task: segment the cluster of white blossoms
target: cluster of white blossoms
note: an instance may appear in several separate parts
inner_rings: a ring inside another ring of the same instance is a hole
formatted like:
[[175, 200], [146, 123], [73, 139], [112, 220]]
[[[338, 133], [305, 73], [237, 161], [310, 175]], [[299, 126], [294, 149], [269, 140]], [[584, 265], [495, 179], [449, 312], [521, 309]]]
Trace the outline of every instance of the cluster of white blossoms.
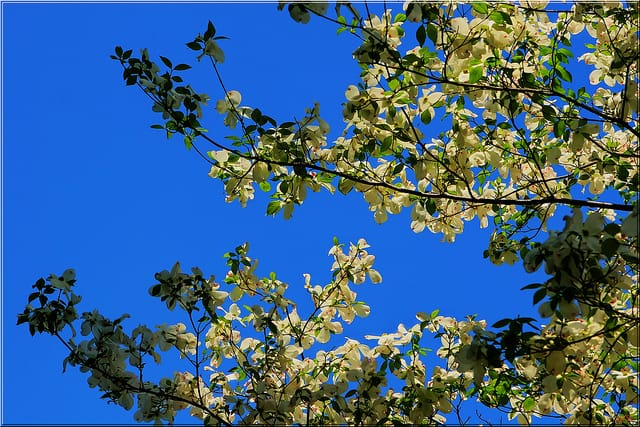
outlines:
[[[243, 205], [252, 195], [254, 182], [278, 181], [270, 214], [284, 208], [286, 218], [306, 198], [306, 188], [335, 190], [330, 178], [337, 176], [339, 192], [361, 192], [378, 224], [409, 207], [412, 231], [442, 233], [444, 240], [453, 241], [467, 222], [477, 218], [480, 225], [516, 223], [518, 228], [535, 216], [544, 230], [560, 199], [568, 202], [583, 192], [598, 196], [611, 189], [623, 196], [633, 190], [638, 171], [638, 137], [634, 130], [638, 117], [637, 26], [620, 16], [621, 3], [572, 4], [562, 12], [545, 10], [546, 2], [456, 4], [409, 2], [404, 5], [405, 13], [394, 16], [389, 9], [380, 16], [369, 14], [361, 22], [362, 44], [353, 54], [362, 67], [362, 81], [346, 88], [343, 115], [346, 126], [341, 136], [329, 143], [327, 127], [315, 106], [297, 126], [292, 123], [244, 135], [249, 153], [228, 157], [224, 151], [212, 152], [212, 176], [222, 177], [231, 199], [239, 197]], [[344, 366], [346, 378], [359, 378], [378, 393], [379, 389], [361, 379], [376, 376], [371, 358], [398, 360], [394, 375], [429, 389], [406, 419], [412, 422], [450, 410], [451, 401], [470, 386], [493, 387], [499, 372], [534, 381], [506, 397], [514, 417], [527, 424], [532, 416], [560, 414], [572, 422], [634, 419], [637, 415], [630, 403], [637, 402], [637, 385], [629, 374], [635, 368], [621, 361], [638, 350], [625, 320], [611, 337], [601, 332], [611, 327], [613, 319], [635, 319], [632, 287], [637, 285], [637, 275], [629, 274], [628, 262], [638, 253], [629, 243], [638, 237], [629, 230], [637, 214], [627, 215], [617, 235], [602, 234], [607, 220], [611, 231], [618, 212], [604, 203], [584, 221], [574, 213], [572, 225], [586, 228], [555, 234], [543, 245], [533, 248], [525, 259], [525, 269], [533, 272], [544, 260], [546, 272], [554, 277], [546, 284], [539, 311], [550, 323], [527, 340], [533, 354], [515, 357], [513, 367], [503, 366], [496, 359], [498, 336], [486, 330], [486, 324], [472, 320], [460, 322], [440, 316], [408, 329], [401, 325], [396, 333], [367, 337], [378, 341], [373, 349], [350, 340], [358, 355]], [[334, 246], [334, 269], [342, 269], [332, 287], [306, 285], [318, 310], [315, 333], [306, 337], [290, 337], [301, 348], [289, 352], [293, 357], [343, 331], [341, 323], [369, 313], [369, 307], [357, 304], [346, 282], [361, 283], [367, 274], [374, 283], [380, 280], [378, 272], [369, 268], [370, 254], [354, 262], [353, 249], [347, 255]], [[426, 325], [442, 339], [438, 354], [447, 360], [446, 367], [438, 367], [429, 381], [420, 358], [402, 359], [399, 349], [420, 338]], [[516, 263], [520, 247], [504, 232], [493, 232], [487, 257], [495, 263]], [[585, 260], [571, 255], [576, 252], [616, 256], [616, 262], [583, 272]], [[579, 90], [566, 90], [563, 85], [574, 82], [570, 71], [577, 60], [593, 68]], [[584, 388], [598, 380], [607, 392], [624, 390], [625, 395], [606, 403]], [[417, 44], [401, 52], [407, 21], [418, 25]], [[573, 59], [571, 41], [589, 39], [586, 53]], [[237, 120], [250, 122], [252, 108], [236, 108]], [[287, 322], [299, 330], [304, 323], [294, 310]], [[579, 294], [582, 284], [590, 281], [599, 291]], [[532, 216], [521, 206], [540, 198]], [[337, 353], [320, 353], [327, 364], [336, 363]], [[440, 114], [450, 120], [442, 127], [434, 120]], [[372, 395], [369, 410], [381, 417]], [[606, 301], [615, 316], [602, 307], [597, 301]], [[388, 399], [399, 394], [389, 389]]]
[[[217, 108], [229, 121], [245, 123], [242, 148], [210, 152], [214, 163], [210, 176], [223, 179], [229, 202], [238, 198], [243, 205], [252, 198], [255, 183], [273, 195], [268, 214], [283, 210], [288, 219], [295, 205], [304, 203], [307, 189], [335, 191], [332, 179], [337, 176], [339, 192], [361, 192], [379, 224], [408, 207], [411, 211], [411, 228], [418, 233], [427, 229], [451, 241], [464, 230], [464, 223], [477, 219], [482, 227], [488, 227], [491, 216], [495, 224], [514, 224], [523, 214], [522, 205], [541, 200], [535, 216], [544, 224], [553, 213], [556, 201], [568, 202], [577, 196], [576, 188], [598, 197], [609, 188], [622, 194], [631, 188], [638, 170], [637, 146], [638, 70], [633, 58], [638, 57], [637, 28], [614, 12], [623, 6], [609, 2], [596, 5], [574, 4], [562, 12], [546, 12], [545, 4], [477, 3], [463, 7], [458, 4], [406, 2], [405, 13], [394, 16], [389, 9], [380, 16], [369, 14], [360, 27], [364, 43], [353, 54], [363, 67], [361, 83], [347, 87], [343, 112], [346, 127], [342, 135], [329, 143], [328, 126], [320, 117], [317, 104], [300, 122], [267, 128], [251, 125], [253, 108], [239, 106], [240, 93], [231, 90]], [[581, 62], [594, 69], [578, 91], [564, 89], [563, 85], [574, 82], [569, 70]], [[419, 24], [418, 45], [400, 52], [407, 22]], [[583, 56], [572, 58], [571, 39], [592, 40]], [[440, 124], [433, 119], [440, 115], [447, 119]]]
[[[29, 323], [31, 333], [46, 332], [61, 338], [62, 329], [80, 319], [84, 342], [64, 341], [71, 355], [64, 361], [91, 373], [88, 384], [105, 392], [104, 396], [129, 409], [138, 395], [137, 421], [173, 421], [178, 410], [186, 410], [207, 424], [443, 424], [459, 402], [474, 397], [487, 407], [497, 407], [527, 426], [535, 417], [554, 416], [569, 424], [636, 425], [639, 419], [638, 208], [639, 157], [638, 152], [638, 6], [607, 1], [548, 6], [545, 0], [518, 2], [406, 2], [402, 13], [361, 14], [351, 5], [340, 2], [336, 10], [351, 10], [353, 22], [340, 15], [334, 21], [363, 41], [352, 54], [362, 69], [360, 81], [345, 88], [344, 131], [334, 141], [316, 103], [297, 121], [279, 124], [256, 108], [243, 105], [240, 91], [227, 91], [215, 107], [226, 126], [238, 133], [226, 145], [206, 136], [198, 121], [206, 98], [186, 86], [173, 89], [144, 51], [141, 60], [117, 47], [127, 84], [138, 84], [155, 102], [154, 111], [162, 112], [167, 133], [183, 133], [188, 147], [199, 137], [212, 144], [210, 177], [222, 180], [227, 200], [248, 204], [258, 188], [272, 195], [266, 213], [290, 218], [295, 206], [304, 203], [309, 191], [361, 192], [378, 224], [407, 208], [413, 232], [431, 231], [452, 242], [469, 221], [478, 220], [480, 227], [495, 226], [485, 255], [491, 262], [512, 264], [521, 259], [527, 273], [543, 268], [549, 279], [522, 288], [534, 291], [533, 302], [545, 324], [537, 326], [534, 318], [501, 319], [491, 327], [472, 316], [462, 320], [418, 312], [416, 325], [364, 337], [371, 345], [342, 336], [356, 318], [369, 316], [371, 308], [357, 297], [352, 285], [383, 281], [364, 238], [346, 247], [336, 241], [330, 250], [332, 279], [327, 285], [314, 284], [306, 273], [303, 286], [309, 297], [306, 307], [288, 298], [288, 286], [273, 274], [260, 279], [245, 243], [226, 255], [229, 270], [221, 284], [194, 267], [191, 275], [181, 271], [179, 264], [158, 274], [150, 292], [172, 309], [185, 310], [189, 321], [150, 329], [140, 325], [129, 337], [120, 325], [125, 316], [112, 322], [96, 312], [76, 315], [73, 272], [38, 280], [18, 323]], [[161, 359], [158, 350], [176, 349], [187, 368], [155, 384], [142, 375], [144, 364]], [[187, 45], [211, 57], [215, 68], [224, 59], [211, 22], [206, 33]], [[326, 15], [326, 3], [293, 3], [287, 8], [295, 21], [308, 22], [312, 14]], [[581, 207], [565, 218], [566, 227], [537, 242], [549, 219], [560, 206]], [[428, 367], [426, 337], [433, 335], [441, 342], [435, 352], [442, 365]], [[572, 42], [585, 43], [586, 52], [574, 59]], [[570, 72], [585, 67], [589, 77], [579, 81]], [[171, 72], [189, 67], [162, 59]], [[58, 292], [59, 299], [49, 302], [48, 295]]]
[[[161, 328], [160, 349], [173, 346], [193, 361], [197, 346], [207, 364], [199, 370], [212, 372], [208, 378], [178, 371], [172, 379], [177, 395], [201, 404], [197, 406], [176, 402], [174, 410], [191, 408], [191, 414], [203, 419], [213, 416], [221, 422], [342, 423], [388, 421], [419, 423], [445, 422], [456, 401], [468, 399], [469, 390], [479, 390], [481, 400], [511, 407], [510, 416], [527, 425], [533, 418], [553, 414], [564, 417], [567, 423], [625, 424], [637, 419], [638, 377], [632, 359], [639, 356], [637, 315], [631, 290], [637, 289], [638, 276], [628, 276], [623, 257], [638, 252], [631, 246], [617, 251], [621, 255], [606, 265], [599, 262], [613, 239], [623, 246], [626, 237], [638, 237], [637, 214], [614, 227], [596, 212], [584, 220], [578, 210], [568, 219], [566, 228], [526, 255], [525, 266], [530, 272], [543, 265], [551, 277], [542, 287], [547, 295], [540, 307], [541, 316], [549, 318], [547, 325], [529, 334], [509, 365], [498, 350], [500, 334], [488, 330], [486, 322], [472, 317], [461, 320], [434, 314], [417, 313], [417, 323], [409, 327], [400, 324], [395, 332], [364, 336], [373, 346], [348, 338], [341, 345], [313, 350], [315, 346], [334, 342], [344, 332], [343, 324], [368, 315], [370, 308], [358, 300], [349, 285], [363, 283], [367, 275], [374, 284], [382, 279], [372, 267], [375, 257], [366, 251], [368, 244], [362, 238], [346, 252], [337, 242], [331, 249], [333, 281], [325, 286], [313, 285], [308, 274], [303, 277], [312, 303], [310, 316], [302, 316], [297, 305], [286, 297], [287, 285], [273, 277], [260, 279], [255, 275], [256, 263], [243, 253], [238, 267], [231, 270], [224, 280], [233, 290], [222, 295], [217, 311], [223, 313], [211, 323], [204, 339], [194, 344], [194, 335], [185, 332], [184, 324]], [[441, 340], [436, 355], [445, 361], [428, 372], [422, 339], [433, 333]], [[593, 285], [599, 305], [588, 300], [590, 294], [575, 290]], [[404, 385], [399, 392], [389, 378], [401, 380]], [[589, 271], [580, 271], [576, 263], [593, 266]], [[231, 373], [225, 373], [225, 360], [233, 363]], [[251, 304], [245, 298], [259, 298], [260, 304]], [[580, 262], [577, 253], [589, 258]], [[595, 393], [592, 384], [598, 384], [599, 392]]]
[[[133, 395], [138, 397], [137, 421], [173, 421], [178, 412], [187, 409], [192, 416], [213, 424], [254, 423], [306, 424], [444, 423], [456, 404], [475, 395], [484, 405], [509, 407], [509, 417], [528, 425], [533, 417], [560, 416], [569, 424], [631, 425], [638, 417], [638, 379], [635, 361], [640, 355], [637, 317], [638, 275], [629, 275], [625, 257], [637, 254], [637, 247], [626, 246], [626, 238], [638, 238], [637, 212], [620, 224], [607, 223], [602, 215], [593, 212], [585, 221], [577, 209], [563, 231], [528, 253], [524, 266], [532, 272], [544, 263], [549, 281], [529, 286], [544, 292], [539, 309], [548, 324], [523, 334], [509, 335], [519, 319], [507, 319], [508, 329], [490, 332], [485, 321], [470, 317], [460, 321], [437, 312], [416, 314], [417, 323], [408, 327], [400, 324], [394, 332], [364, 336], [370, 345], [348, 337], [336, 344], [355, 317], [368, 317], [370, 309], [350, 287], [369, 280], [377, 284], [381, 279], [364, 238], [347, 248], [337, 242], [331, 248], [333, 280], [324, 286], [313, 285], [309, 274], [304, 274], [304, 285], [312, 302], [305, 309], [286, 297], [288, 285], [275, 277], [257, 278], [257, 262], [248, 257], [246, 244], [227, 254], [230, 269], [223, 284], [204, 278], [198, 268], [186, 275], [177, 263], [172, 270], [156, 274], [159, 284], [151, 287], [152, 294], [188, 313], [190, 328], [184, 323], [160, 326], [154, 331], [140, 325], [129, 337], [119, 324], [126, 316], [112, 322], [96, 312], [83, 314], [82, 334], [92, 336], [89, 341], [67, 343], [74, 349], [67, 361], [91, 372], [89, 384], [107, 392], [107, 396], [129, 410], [134, 404]], [[159, 351], [175, 349], [191, 369], [179, 371], [155, 384], [142, 374], [149, 358], [159, 363]], [[435, 353], [444, 363], [429, 368], [425, 339], [435, 334], [441, 343]], [[64, 274], [61, 279], [51, 276], [52, 286], [70, 290], [72, 274]], [[616, 241], [619, 246], [614, 257], [607, 256]], [[534, 319], [522, 319], [521, 325]]]

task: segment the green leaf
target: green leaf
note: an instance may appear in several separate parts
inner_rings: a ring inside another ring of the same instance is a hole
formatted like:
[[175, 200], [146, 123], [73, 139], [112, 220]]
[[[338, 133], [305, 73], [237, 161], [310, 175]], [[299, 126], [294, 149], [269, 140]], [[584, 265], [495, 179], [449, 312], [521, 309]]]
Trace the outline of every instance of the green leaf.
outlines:
[[427, 27], [427, 34], [430, 40], [435, 44], [436, 44], [437, 40], [437, 33], [438, 31], [435, 25], [431, 23], [429, 23]]
[[618, 320], [616, 317], [611, 317], [607, 319], [607, 320], [604, 327], [605, 330], [611, 330], [615, 328], [617, 324]]
[[621, 68], [625, 65], [623, 59], [616, 55], [611, 63], [610, 68], [612, 70]]
[[403, 22], [407, 19], [405, 14], [403, 13], [399, 13], [395, 16], [394, 21], [394, 23]]
[[191, 65], [185, 64], [179, 64], [175, 66], [174, 70], [180, 71], [187, 70], [193, 67], [189, 66]]
[[617, 239], [613, 238], [608, 238], [602, 242], [601, 249], [603, 254], [608, 257], [611, 257], [615, 255], [620, 245], [619, 241]]
[[610, 223], [605, 226], [603, 230], [608, 234], [612, 236], [614, 236], [621, 231], [621, 226], [618, 224], [614, 223]]
[[262, 115], [261, 111], [257, 108], [255, 108], [251, 113], [250, 118], [255, 122], [262, 125]]
[[553, 121], [557, 118], [556, 115], [556, 110], [552, 107], [548, 105], [543, 105], [542, 108], [542, 112], [545, 119]]
[[496, 322], [491, 326], [494, 328], [501, 328], [511, 323], [512, 319], [508, 318], [504, 318], [506, 319], [502, 319]]
[[535, 399], [532, 397], [530, 396], [526, 398], [523, 403], [523, 409], [528, 412], [528, 411], [532, 411], [535, 408], [536, 404]]
[[190, 151], [193, 146], [193, 137], [192, 139], [190, 135], [185, 135], [184, 138], [184, 146], [188, 148], [186, 149]]
[[353, 188], [355, 184], [355, 182], [350, 180], [343, 177], [341, 177], [338, 184], [338, 189], [341, 193], [345, 195], [349, 193]]
[[28, 302], [30, 303], [34, 300], [39, 297], [40, 293], [38, 292], [33, 292], [35, 293], [31, 293], [28, 298]]
[[426, 110], [420, 114], [420, 118], [421, 120], [424, 124], [428, 124], [431, 122], [432, 118], [432, 117], [429, 110]]
[[499, 25], [504, 24], [512, 24], [512, 22], [510, 16], [506, 12], [494, 10], [489, 14], [489, 18], [494, 22]]
[[296, 22], [304, 24], [308, 23], [310, 20], [310, 15], [306, 8], [303, 4], [291, 3], [293, 4], [289, 4], [288, 9], [290, 15]]
[[265, 192], [269, 192], [271, 190], [271, 186], [268, 181], [263, 181], [259, 183], [259, 185], [260, 189]]
[[474, 11], [480, 14], [484, 15], [488, 14], [488, 6], [486, 3], [478, 2], [474, 2], [471, 4]]
[[160, 295], [161, 289], [161, 285], [159, 284], [157, 284], [149, 288], [149, 294], [152, 296], [156, 296]]
[[483, 76], [483, 67], [477, 66], [479, 67], [475, 67], [471, 68], [469, 75], [469, 83], [473, 84], [474, 83], [478, 82]]
[[267, 215], [271, 215], [273, 216], [277, 214], [282, 208], [282, 204], [279, 200], [270, 201], [267, 207]]
[[425, 207], [427, 211], [430, 215], [432, 215], [436, 212], [437, 208], [436, 203], [434, 199], [428, 199], [425, 204]]
[[541, 301], [545, 296], [546, 296], [547, 292], [546, 288], [540, 288], [542, 289], [538, 289], [534, 294], [533, 299], [533, 303], [534, 305]]
[[214, 58], [218, 63], [223, 63], [225, 58], [224, 53], [220, 48], [216, 42], [212, 40], [208, 40], [205, 47], [205, 54], [210, 56]]
[[[570, 50], [566, 48], [561, 48], [557, 49], [556, 53], [561, 54], [567, 58], [573, 58], [574, 56], [573, 52]], [[566, 60], [565, 62], [567, 62]]]
[[165, 65], [166, 66], [169, 68], [172, 68], [172, 64], [170, 60], [167, 58], [163, 56], [160, 56], [160, 58]]
[[202, 45], [197, 41], [193, 41], [186, 44], [190, 49], [197, 51], [202, 49]]
[[204, 34], [204, 39], [207, 40], [215, 36], [216, 30], [212, 22], [209, 20], [208, 22], [207, 29]]
[[424, 44], [427, 35], [425, 27], [422, 25], [420, 26], [419, 26], [416, 32], [416, 37], [418, 44], [422, 47]]
[[266, 324], [268, 328], [274, 336], [277, 336], [279, 331], [275, 323], [269, 319], [266, 322]]
[[560, 78], [568, 82], [572, 82], [572, 76], [564, 67], [560, 65], [556, 65], [555, 69]]

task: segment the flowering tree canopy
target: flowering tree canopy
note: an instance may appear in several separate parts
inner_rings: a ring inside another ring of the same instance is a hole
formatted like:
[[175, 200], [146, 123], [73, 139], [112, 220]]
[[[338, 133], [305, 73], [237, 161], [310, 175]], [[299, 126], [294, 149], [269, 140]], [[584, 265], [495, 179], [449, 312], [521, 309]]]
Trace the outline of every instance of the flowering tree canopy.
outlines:
[[[78, 314], [74, 271], [39, 279], [18, 322], [28, 324], [31, 332], [55, 335], [70, 351], [64, 362], [90, 374], [89, 385], [104, 391], [104, 397], [128, 409], [136, 407], [135, 421], [171, 422], [182, 409], [206, 424], [369, 424], [462, 422], [458, 407], [470, 398], [528, 425], [536, 417], [569, 424], [637, 425], [638, 421], [639, 304], [638, 287], [638, 204], [639, 168], [638, 3], [606, 2], [562, 4], [523, 0], [519, 4], [491, 2], [406, 2], [401, 10], [374, 12], [368, 4], [280, 3], [298, 23], [321, 18], [335, 23], [338, 32], [361, 41], [352, 58], [361, 66], [361, 79], [345, 88], [344, 131], [334, 141], [316, 103], [304, 112], [304, 118], [280, 123], [257, 108], [243, 104], [240, 91], [227, 89], [219, 66], [224, 60], [223, 41], [212, 22], [186, 46], [211, 67], [225, 96], [215, 102], [183, 80], [179, 73], [192, 67], [163, 57], [156, 63], [145, 49], [138, 56], [118, 46], [112, 58], [122, 65], [125, 84], [141, 88], [163, 120], [153, 127], [183, 138], [185, 145], [209, 163], [209, 176], [222, 182], [227, 202], [249, 203], [257, 190], [270, 194], [267, 213], [288, 219], [312, 192], [362, 193], [377, 223], [384, 223], [390, 215], [409, 210], [411, 230], [437, 233], [451, 243], [472, 219], [493, 230], [484, 256], [496, 264], [521, 262], [528, 273], [543, 268], [548, 280], [528, 285], [541, 318], [508, 317], [490, 326], [473, 316], [460, 320], [433, 313], [417, 313], [414, 325], [360, 340], [342, 339], [343, 326], [369, 314], [371, 308], [358, 298], [352, 286], [382, 280], [365, 239], [346, 245], [334, 240], [331, 282], [319, 286], [306, 274], [304, 284], [311, 302], [299, 303], [286, 297], [288, 285], [273, 275], [259, 279], [246, 243], [226, 254], [228, 272], [220, 282], [195, 268], [185, 273], [178, 264], [156, 275], [150, 294], [185, 314], [185, 323], [124, 330], [126, 315], [112, 321], [96, 311]], [[175, 349], [191, 368], [155, 382], [145, 376], [145, 364], [161, 362], [161, 352]], [[229, 133], [224, 140], [210, 135], [202, 122], [205, 114], [219, 114]], [[426, 339], [439, 337], [441, 365], [429, 370], [425, 364]], [[557, 212], [567, 213], [563, 230], [547, 231], [547, 222]], [[578, 66], [587, 69], [588, 81], [579, 81], [570, 73]]]

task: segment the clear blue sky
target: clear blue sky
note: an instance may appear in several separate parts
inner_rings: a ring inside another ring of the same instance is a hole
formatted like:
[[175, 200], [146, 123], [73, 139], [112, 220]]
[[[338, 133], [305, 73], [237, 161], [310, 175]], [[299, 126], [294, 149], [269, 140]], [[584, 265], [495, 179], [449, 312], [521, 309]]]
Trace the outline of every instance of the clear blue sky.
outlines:
[[[475, 313], [491, 322], [506, 316], [535, 314], [530, 295], [519, 292], [520, 287], [538, 280], [518, 267], [495, 267], [481, 257], [489, 234], [472, 222], [454, 244], [441, 243], [438, 235], [411, 232], [408, 211], [379, 227], [360, 196], [312, 194], [290, 221], [265, 216], [265, 197], [244, 208], [224, 203], [221, 185], [207, 176], [208, 166], [192, 152], [187, 152], [178, 138], [168, 141], [148, 125], [159, 122], [146, 97], [136, 89], [124, 85], [119, 64], [109, 59], [115, 45], [136, 50], [147, 46], [154, 57], [161, 54], [177, 62], [195, 63], [194, 55], [185, 45], [212, 20], [221, 34], [231, 38], [220, 43], [227, 56], [221, 68], [226, 85], [243, 93], [243, 101], [282, 121], [303, 116], [303, 109], [318, 101], [335, 134], [343, 130], [340, 114], [346, 86], [358, 82], [358, 68], [350, 58], [357, 40], [316, 19], [306, 26], [294, 23], [285, 12], [277, 12], [275, 4], [2, 4], [3, 72], [3, 180], [2, 423], [131, 423], [133, 414], [99, 399], [99, 391], [87, 387], [86, 376], [73, 369], [62, 375], [63, 347], [47, 336], [31, 337], [26, 326], [14, 326], [36, 279], [71, 267], [77, 269], [77, 292], [83, 296], [81, 312], [97, 308], [111, 317], [130, 312], [129, 326], [180, 321], [147, 293], [155, 272], [166, 269], [179, 259], [184, 267], [197, 266], [220, 277], [226, 272], [222, 254], [245, 241], [251, 241], [251, 255], [259, 260], [262, 275], [274, 271], [291, 285], [293, 295], [301, 295], [302, 273], [311, 273], [316, 283], [325, 283], [330, 279], [328, 250], [335, 235], [344, 243], [366, 237], [385, 281], [379, 285], [363, 285], [356, 290], [373, 307], [371, 316], [354, 324], [344, 335], [353, 338], [394, 330], [398, 323], [413, 324], [415, 312], [440, 308], [442, 314], [460, 317]], [[215, 101], [222, 96], [209, 65], [204, 62], [184, 75]], [[211, 135], [219, 139], [226, 134], [212, 105], [208, 112]]]

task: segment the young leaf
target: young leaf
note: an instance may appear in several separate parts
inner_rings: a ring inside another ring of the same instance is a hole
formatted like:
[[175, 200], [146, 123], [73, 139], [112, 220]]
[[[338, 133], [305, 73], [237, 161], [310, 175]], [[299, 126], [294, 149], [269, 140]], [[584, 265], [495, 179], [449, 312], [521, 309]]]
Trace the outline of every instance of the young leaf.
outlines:
[[204, 39], [207, 40], [208, 40], [215, 36], [216, 30], [212, 22], [209, 20], [208, 22], [207, 29], [204, 34]]
[[488, 14], [488, 7], [486, 3], [480, 2], [474, 2], [472, 3], [471, 3], [473, 10], [478, 13], [484, 15]]
[[483, 76], [483, 67], [480, 66], [471, 68], [469, 75], [469, 83], [475, 83], [479, 81]]

